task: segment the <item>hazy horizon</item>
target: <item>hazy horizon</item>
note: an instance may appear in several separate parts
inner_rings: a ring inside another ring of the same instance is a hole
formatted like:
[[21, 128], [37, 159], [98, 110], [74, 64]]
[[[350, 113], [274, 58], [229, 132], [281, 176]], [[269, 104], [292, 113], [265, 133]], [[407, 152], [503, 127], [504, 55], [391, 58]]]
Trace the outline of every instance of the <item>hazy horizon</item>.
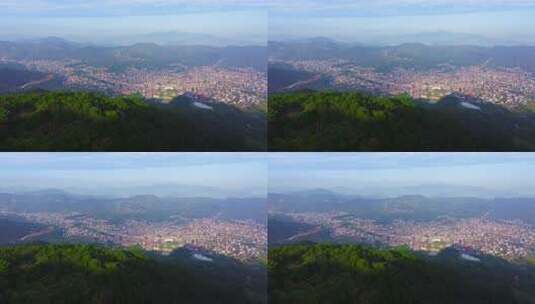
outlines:
[[[265, 44], [267, 36], [267, 12], [252, 1], [227, 0], [221, 1], [210, 0], [193, 3], [179, 0], [143, 1], [127, 2], [129, 1], [101, 0], [96, 1], [78, 0], [67, 3], [56, 0], [30, 0], [23, 3], [12, 1], [0, 3], [0, 40], [10, 40], [33, 39], [48, 37], [58, 37], [81, 43], [114, 44], [151, 42], [158, 37], [153, 37], [155, 33], [179, 33], [174, 39], [185, 44], [195, 44], [195, 40], [201, 40], [200, 44], [229, 45]], [[174, 42], [172, 37], [164, 37]]]
[[0, 173], [0, 192], [26, 192], [59, 189], [70, 193], [84, 195], [123, 197], [141, 195], [154, 195], [162, 197], [212, 197], [216, 198], [239, 197], [266, 197], [266, 165], [255, 156], [248, 153], [227, 154], [223, 153], [1, 153], [0, 158], [0, 165], [3, 169]]
[[476, 197], [483, 198], [506, 197], [535, 197], [535, 189], [530, 185], [535, 173], [535, 156], [521, 153], [324, 153], [293, 154], [283, 153], [276, 156], [270, 156], [269, 185], [268, 193], [284, 193], [315, 189], [323, 189], [341, 193], [369, 197], [393, 197], [407, 195], [421, 195], [431, 197]]
[[3, 169], [0, 173], [0, 192], [29, 192], [56, 189], [75, 194], [101, 196], [123, 197], [141, 195], [155, 195], [161, 197], [265, 197], [269, 193], [283, 193], [323, 189], [339, 193], [367, 197], [392, 197], [408, 195], [421, 195], [431, 197], [478, 197], [483, 198], [506, 197], [535, 197], [535, 190], [531, 184], [535, 173], [535, 155], [520, 153], [281, 153], [275, 154], [253, 153], [34, 153], [3, 153], [0, 157], [0, 165]]
[[[483, 1], [435, 0], [426, 2], [409, 0], [351, 1], [337, 0], [326, 3], [322, 1], [295, 1], [291, 4], [285, 5], [283, 1], [273, 0], [274, 6], [271, 12], [269, 22], [269, 40], [298, 39], [322, 36], [346, 42], [357, 42], [376, 45], [389, 45], [403, 43], [416, 43], [437, 42], [447, 44], [504, 45], [535, 45], [533, 30], [535, 23], [532, 17], [535, 12], [535, 3], [527, 0], [514, 0], [510, 1], [500, 0]], [[436, 37], [435, 33], [444, 33]]]
[[[61, 40], [66, 43], [68, 43], [75, 47], [127, 47], [144, 44], [151, 44], [166, 47], [194, 46], [219, 48], [232, 47], [267, 47], [267, 41], [253, 40], [255, 39], [248, 40], [228, 39], [220, 37], [212, 36], [208, 34], [170, 31], [171, 32], [158, 32], [150, 33], [138, 36], [128, 36], [118, 37], [108, 40], [88, 40], [51, 35], [28, 37], [0, 37], [0, 42], [17, 43], [58, 43], [53, 40]], [[152, 38], [141, 38], [150, 36]]]
[[[285, 189], [278, 189], [281, 191], [268, 191], [268, 196], [273, 194], [282, 195], [287, 195], [302, 194], [318, 192], [332, 193], [332, 194], [341, 196], [368, 199], [393, 199], [405, 197], [420, 197], [434, 199], [438, 199], [442, 198], [446, 199], [467, 198], [490, 200], [497, 199], [535, 199], [535, 194], [525, 195], [513, 195], [515, 194], [507, 195], [508, 194], [494, 196], [490, 195], [484, 196], [486, 195], [471, 194], [463, 195], [425, 194], [421, 194], [417, 191], [413, 192], [408, 191], [397, 194], [383, 194], [377, 193], [359, 194], [359, 192], [351, 189], [342, 187], [330, 189], [314, 187], [306, 188], [291, 188], [289, 187]], [[445, 190], [451, 191], [451, 185], [432, 185], [438, 187], [444, 187]], [[431, 186], [423, 184], [424, 185], [413, 187], [422, 187]]]
[[470, 34], [462, 33], [456, 33], [440, 31], [436, 32], [427, 32], [415, 33], [414, 36], [427, 36], [440, 35], [442, 36], [441, 41], [433, 41], [400, 37], [393, 36], [389, 37], [390, 41], [377, 39], [373, 40], [359, 40], [358, 38], [352, 39], [344, 39], [318, 35], [319, 36], [285, 37], [273, 38], [268, 39], [268, 43], [308, 43], [321, 40], [334, 42], [343, 46], [386, 47], [393, 47], [410, 44], [419, 44], [427, 46], [451, 47], [462, 46], [472, 46], [488, 48], [499, 47], [514, 47], [535, 46], [535, 41], [532, 43], [527, 43], [497, 42], [495, 44], [487, 43], [476, 43], [468, 41], [462, 42], [463, 41], [444, 40], [449, 36], [460, 36], [470, 36]]

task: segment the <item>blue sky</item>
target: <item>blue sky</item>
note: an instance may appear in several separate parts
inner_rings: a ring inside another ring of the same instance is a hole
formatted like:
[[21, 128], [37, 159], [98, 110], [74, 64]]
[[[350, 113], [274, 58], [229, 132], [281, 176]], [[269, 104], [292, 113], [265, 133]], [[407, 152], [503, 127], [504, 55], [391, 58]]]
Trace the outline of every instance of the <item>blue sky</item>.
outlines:
[[267, 12], [262, 0], [199, 0], [195, 1], [175, 0], [2, 0], [0, 4], [0, 38], [7, 39], [58, 36], [84, 42], [112, 40], [117, 37], [137, 35], [158, 32], [182, 32], [208, 34], [224, 38], [256, 43], [267, 38]]
[[273, 6], [270, 16], [270, 39], [278, 39], [299, 38], [317, 36], [325, 36], [341, 40], [366, 42], [371, 43], [385, 41], [393, 35], [408, 35], [423, 32], [448, 32], [470, 34], [482, 36], [496, 43], [535, 44], [535, 1], [529, 0], [371, 0], [335, 0], [331, 1], [309, 0], [295, 0], [289, 4], [280, 0], [272, 0]]
[[30, 38], [49, 36], [59, 36], [83, 42], [109, 42], [119, 37], [171, 31], [210, 34], [238, 42], [260, 43], [269, 34], [272, 39], [302, 38], [316, 36], [325, 36], [346, 41], [359, 41], [367, 43], [385, 43], [391, 40], [391, 36], [407, 35], [423, 32], [444, 32], [465, 33], [483, 36], [494, 44], [535, 44], [533, 32], [535, 25], [535, 1], [530, 0], [316, 0], [102, 0], [1, 0], [0, 5], [0, 39]]
[[527, 196], [535, 197], [535, 153], [273, 153], [269, 154], [263, 153], [0, 153], [0, 191], [11, 192], [56, 188], [76, 193], [126, 196], [141, 194], [153, 194], [163, 196], [212, 196], [216, 197], [241, 196], [265, 196], [268, 189], [275, 192], [322, 188], [347, 193], [369, 196], [393, 196], [409, 194], [419, 194], [431, 196], [472, 196], [487, 197], [506, 196], [510, 197]]
[[535, 154], [527, 153], [371, 153], [322, 153], [298, 154], [278, 154], [270, 157], [269, 174], [269, 190], [274, 192], [321, 188], [367, 196], [391, 196], [411, 194], [419, 194], [431, 196], [477, 196], [481, 197], [512, 196], [535, 196], [535, 188], [533, 184], [535, 177]]
[[[198, 153], [0, 153], [0, 191], [10, 192], [27, 191], [55, 188], [77, 193], [102, 195], [119, 194], [123, 196], [142, 194], [167, 195], [183, 193], [188, 196], [215, 196], [219, 197], [232, 196], [265, 196], [267, 180], [267, 164], [259, 155], [252, 154]], [[202, 188], [211, 188], [206, 191], [194, 191]]]

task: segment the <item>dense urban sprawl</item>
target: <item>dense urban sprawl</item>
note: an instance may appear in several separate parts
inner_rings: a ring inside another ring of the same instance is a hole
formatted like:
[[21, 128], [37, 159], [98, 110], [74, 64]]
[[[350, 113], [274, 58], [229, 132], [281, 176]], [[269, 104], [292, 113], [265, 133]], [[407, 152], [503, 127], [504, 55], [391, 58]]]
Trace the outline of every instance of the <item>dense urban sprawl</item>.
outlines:
[[[199, 249], [235, 258], [242, 261], [254, 261], [266, 257], [267, 247], [267, 232], [265, 226], [251, 221], [224, 220], [213, 217], [194, 219], [176, 218], [172, 220], [160, 222], [152, 222], [144, 220], [126, 220], [118, 223], [81, 213], [64, 213], [44, 212], [28, 213], [0, 212], [0, 215], [9, 216], [18, 216], [29, 222], [41, 224], [47, 226], [42, 232], [34, 232], [30, 237], [50, 232], [51, 227], [61, 231], [63, 237], [72, 240], [82, 240], [92, 242], [125, 246], [139, 245], [145, 249], [165, 253], [169, 253], [178, 248], [185, 247], [192, 249]], [[26, 235], [25, 239], [30, 239]]]
[[415, 250], [424, 251], [435, 253], [447, 247], [455, 247], [467, 253], [481, 253], [501, 257], [508, 260], [513, 260], [517, 258], [535, 255], [535, 229], [529, 225], [520, 221], [504, 221], [492, 219], [488, 216], [463, 219], [444, 218], [428, 222], [421, 222], [402, 220], [395, 220], [387, 224], [380, 223], [374, 220], [361, 218], [345, 213], [291, 213], [286, 215], [298, 222], [314, 225], [313, 229], [292, 237], [292, 241], [302, 240], [319, 231], [318, 227], [327, 228], [332, 239], [349, 239], [354, 241], [376, 245], [398, 246], [405, 245]]
[[22, 86], [26, 88], [39, 84], [55, 77], [62, 80], [62, 88], [102, 91], [110, 94], [125, 95], [140, 93], [146, 98], [157, 99], [167, 102], [178, 96], [185, 95], [199, 101], [215, 101], [242, 107], [248, 107], [265, 102], [267, 95], [267, 85], [266, 74], [250, 68], [224, 68], [216, 66], [208, 66], [191, 68], [178, 64], [156, 70], [130, 67], [122, 71], [113, 71], [113, 69], [93, 66], [76, 60], [20, 60], [16, 62], [23, 65], [28, 69], [46, 73], [45, 78]]
[[[387, 72], [383, 72], [371, 67], [364, 67], [346, 60], [308, 60], [283, 62], [298, 70], [310, 72], [316, 75], [321, 75], [330, 78], [335, 88], [346, 90], [364, 90], [376, 94], [390, 94], [395, 95], [407, 93], [416, 98], [436, 101], [443, 97], [454, 93], [470, 97], [481, 102], [489, 102], [513, 108], [535, 101], [535, 76], [518, 68], [497, 68], [491, 67], [486, 64], [461, 67], [457, 67], [445, 64], [437, 68], [425, 70], [397, 68]], [[285, 89], [297, 89], [306, 87], [314, 78], [309, 81], [301, 81], [291, 85]]]

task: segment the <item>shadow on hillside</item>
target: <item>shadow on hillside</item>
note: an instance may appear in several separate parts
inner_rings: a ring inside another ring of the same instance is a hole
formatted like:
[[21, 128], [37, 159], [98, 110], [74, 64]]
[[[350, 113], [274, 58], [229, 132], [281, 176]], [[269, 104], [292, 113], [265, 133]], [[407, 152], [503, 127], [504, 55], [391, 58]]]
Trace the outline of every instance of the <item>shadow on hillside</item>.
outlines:
[[224, 290], [233, 290], [237, 293], [246, 295], [250, 303], [265, 303], [267, 283], [267, 271], [265, 266], [259, 262], [244, 262], [237, 259], [191, 245], [187, 245], [184, 247], [176, 249], [170, 253], [165, 255], [155, 252], [148, 252], [150, 256], [163, 263], [177, 266], [188, 269], [192, 272]]
[[270, 151], [385, 151], [400, 152], [411, 151], [450, 152], [509, 151], [535, 151], [535, 114], [529, 110], [514, 112], [500, 105], [489, 103], [472, 104], [459, 95], [448, 96], [434, 104], [413, 100], [406, 96], [377, 96], [356, 92], [306, 91], [271, 95], [269, 103], [270, 109], [268, 143]]
[[317, 244], [306, 242], [298, 245], [284, 246], [270, 250], [269, 296], [272, 303], [332, 301], [338, 303], [457, 303], [470, 304], [505, 303], [531, 303], [527, 299], [534, 299], [533, 287], [535, 280], [533, 269], [524, 271], [516, 265], [491, 257], [482, 257], [480, 262], [470, 262], [462, 259], [459, 252], [449, 248], [433, 258], [419, 253], [413, 253], [405, 248], [383, 250], [359, 245], [351, 245]]
[[33, 92], [35, 93], [6, 95], [0, 96], [0, 120], [0, 150], [7, 151], [260, 151], [265, 150], [265, 138], [266, 126], [265, 115], [260, 112], [243, 112], [233, 107], [222, 104], [211, 104], [212, 110], [201, 109], [186, 103], [175, 101], [168, 105], [155, 105], [153, 101], [146, 103], [140, 96], [118, 97], [110, 97], [96, 93], [72, 92]]

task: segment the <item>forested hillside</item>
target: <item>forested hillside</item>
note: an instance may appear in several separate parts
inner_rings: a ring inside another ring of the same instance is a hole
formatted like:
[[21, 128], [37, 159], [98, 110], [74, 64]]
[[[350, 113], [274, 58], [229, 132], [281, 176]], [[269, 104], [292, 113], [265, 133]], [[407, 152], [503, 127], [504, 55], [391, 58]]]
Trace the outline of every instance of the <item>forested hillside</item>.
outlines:
[[269, 291], [270, 303], [319, 303], [323, 304], [338, 303], [367, 303], [371, 304], [382, 303], [396, 304], [407, 303], [465, 304], [492, 303], [532, 303], [535, 299], [533, 269], [531, 271], [491, 258], [480, 263], [465, 261], [459, 258], [459, 254], [452, 250], [446, 250], [436, 257], [424, 258], [404, 248], [385, 250], [376, 249], [354, 245], [308, 245], [285, 246], [271, 249], [269, 259]]
[[184, 264], [157, 260], [148, 256], [136, 247], [128, 250], [102, 247], [90, 245], [26, 245], [15, 247], [5, 247], [0, 249], [0, 303], [146, 303], [263, 303], [262, 298], [248, 290], [243, 282], [237, 282], [230, 278], [222, 278], [223, 272], [217, 271], [215, 276], [201, 266], [188, 266]]
[[302, 92], [271, 95], [269, 101], [268, 126], [268, 141], [269, 149], [275, 151], [435, 151], [522, 151], [535, 149], [535, 118], [529, 110], [521, 113], [512, 112], [500, 107], [489, 103], [470, 108], [453, 96], [449, 96], [435, 104], [417, 102], [407, 95], [389, 97], [368, 95], [360, 92]]
[[139, 96], [110, 97], [97, 93], [75, 92], [34, 92], [0, 96], [0, 150], [9, 151], [214, 151], [261, 150], [265, 148], [265, 115], [258, 111], [247, 112], [222, 104], [211, 104], [211, 109], [197, 108], [192, 101], [179, 99], [166, 106], [148, 103]]

